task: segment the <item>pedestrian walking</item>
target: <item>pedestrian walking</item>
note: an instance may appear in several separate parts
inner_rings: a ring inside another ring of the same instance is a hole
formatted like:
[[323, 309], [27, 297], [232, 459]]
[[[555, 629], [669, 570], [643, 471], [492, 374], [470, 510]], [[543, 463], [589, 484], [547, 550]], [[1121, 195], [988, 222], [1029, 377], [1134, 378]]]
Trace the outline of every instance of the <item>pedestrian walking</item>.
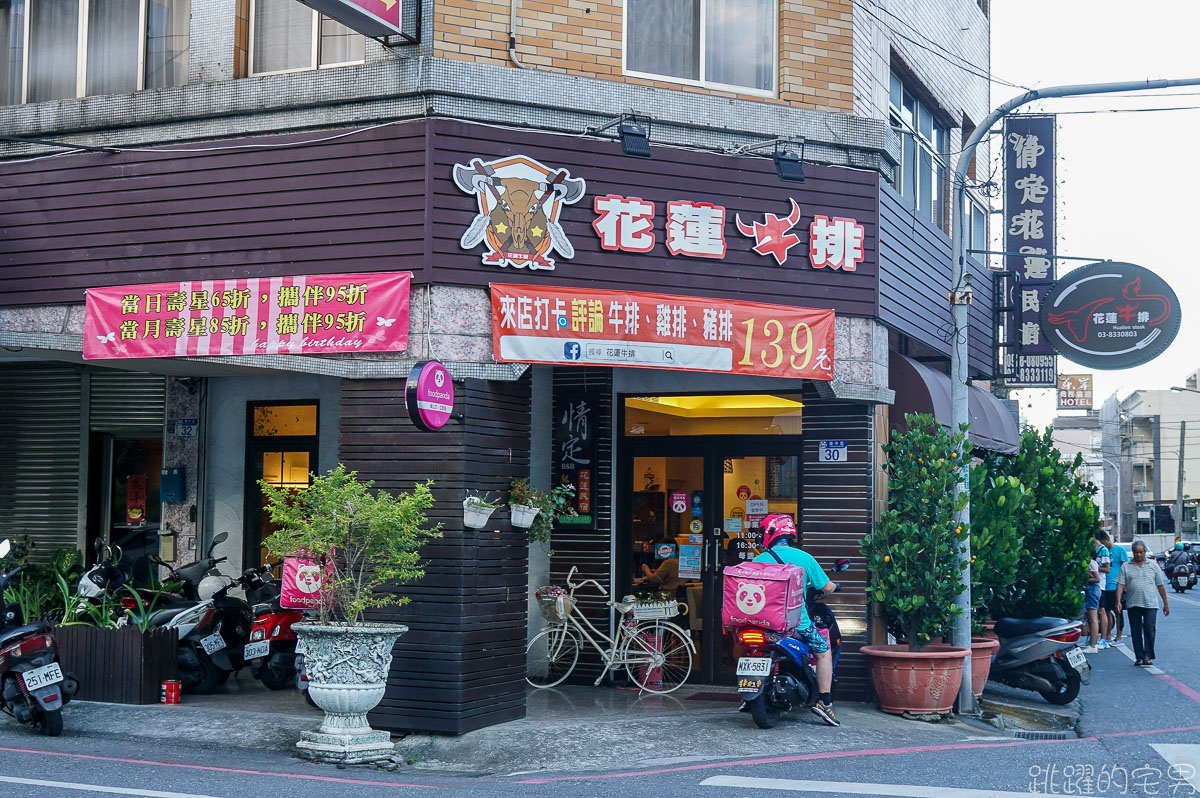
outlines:
[[1108, 534], [1104, 533], [1103, 543], [1108, 547], [1111, 561], [1109, 572], [1106, 576], [1106, 582], [1105, 589], [1102, 595], [1102, 608], [1109, 619], [1109, 629], [1111, 633], [1111, 645], [1121, 645], [1124, 628], [1124, 613], [1118, 609], [1116, 600], [1117, 582], [1122, 565], [1128, 561], [1128, 555], [1123, 547], [1114, 543]]
[[1099, 626], [1098, 617], [1102, 595], [1102, 577], [1098, 561], [1094, 552], [1088, 563], [1088, 579], [1085, 589], [1085, 607], [1089, 638], [1089, 645], [1082, 650], [1087, 654], [1094, 654], [1100, 650], [1097, 645], [1098, 641]]
[[1106, 650], [1109, 646], [1110, 622], [1104, 603], [1103, 593], [1106, 587], [1106, 582], [1111, 570], [1111, 556], [1109, 546], [1104, 542], [1107, 537], [1106, 533], [1098, 529], [1094, 532], [1094, 549], [1093, 556], [1099, 566], [1100, 580], [1098, 585], [1100, 592], [1099, 606], [1097, 610], [1098, 628], [1099, 637], [1096, 646], [1098, 650]]
[[[1132, 560], [1123, 564], [1118, 579], [1116, 597], [1118, 608], [1128, 611], [1130, 631], [1135, 655], [1135, 665], [1150, 666], [1155, 656], [1156, 621], [1160, 597], [1164, 617], [1169, 616], [1170, 610], [1165, 585], [1165, 577], [1156, 563], [1147, 559], [1145, 543], [1136, 539], [1132, 545]], [[1155, 588], [1159, 595], [1155, 597]]]

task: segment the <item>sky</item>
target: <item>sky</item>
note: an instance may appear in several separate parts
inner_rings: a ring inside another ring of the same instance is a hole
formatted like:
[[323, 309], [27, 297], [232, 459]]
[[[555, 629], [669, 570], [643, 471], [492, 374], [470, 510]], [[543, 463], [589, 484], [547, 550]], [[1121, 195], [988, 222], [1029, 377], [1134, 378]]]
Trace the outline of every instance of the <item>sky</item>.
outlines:
[[[1183, 325], [1171, 346], [1161, 356], [1137, 368], [1106, 372], [1078, 366], [1060, 356], [1059, 373], [1094, 373], [1096, 407], [1115, 391], [1121, 398], [1138, 389], [1163, 389], [1183, 384], [1187, 375], [1200, 368], [1200, 314], [1197, 240], [1200, 236], [1200, 161], [1193, 149], [1200, 126], [1200, 86], [1118, 95], [1041, 101], [1023, 110], [1058, 114], [1058, 254], [1136, 263], [1162, 275], [1180, 299]], [[992, 75], [1030, 89], [1066, 84], [1170, 78], [1200, 77], [1195, 37], [1200, 25], [1200, 3], [1193, 0], [1144, 0], [1140, 4], [1107, 0], [991, 0]], [[1053, 390], [1026, 390], [1013, 393], [1020, 400], [1023, 419], [1044, 426], [1057, 414]], [[992, 83], [993, 107], [1024, 90]], [[1133, 112], [1112, 109], [1181, 107], [1189, 110]], [[1080, 265], [1084, 262], [1059, 262], [1059, 274]], [[993, 237], [1000, 233], [1000, 216], [993, 216]], [[1101, 113], [1066, 113], [1097, 110]]]

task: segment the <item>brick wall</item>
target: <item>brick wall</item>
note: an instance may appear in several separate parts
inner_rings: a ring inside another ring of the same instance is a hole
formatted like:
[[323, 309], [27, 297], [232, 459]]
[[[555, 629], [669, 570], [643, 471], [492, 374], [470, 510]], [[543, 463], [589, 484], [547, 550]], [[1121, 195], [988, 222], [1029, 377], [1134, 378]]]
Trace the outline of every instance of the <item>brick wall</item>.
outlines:
[[[622, 75], [623, 0], [517, 0], [517, 56], [528, 67], [722, 96], [741, 95], [672, 83]], [[766, 101], [848, 113], [853, 112], [852, 0], [781, 0], [779, 11], [779, 95]], [[441, 0], [435, 5], [433, 54], [450, 58], [509, 65], [508, 45], [510, 0]]]

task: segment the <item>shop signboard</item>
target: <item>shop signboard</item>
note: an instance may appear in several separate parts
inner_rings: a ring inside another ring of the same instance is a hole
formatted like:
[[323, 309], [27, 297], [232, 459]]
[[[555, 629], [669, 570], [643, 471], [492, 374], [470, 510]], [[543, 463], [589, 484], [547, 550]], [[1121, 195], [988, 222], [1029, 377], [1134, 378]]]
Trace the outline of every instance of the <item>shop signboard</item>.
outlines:
[[302, 355], [407, 350], [410, 272], [371, 274], [344, 274], [177, 282], [87, 289], [83, 354], [87, 359], [283, 354]]
[[595, 427], [596, 409], [596, 398], [587, 392], [565, 392], [557, 395], [555, 403], [558, 409], [554, 427], [555, 465], [557, 484], [574, 484], [575, 493], [572, 503], [576, 516], [560, 515], [557, 520], [558, 524], [595, 529], [595, 476], [598, 463], [598, 431]]
[[1058, 360], [1056, 355], [1022, 355], [1013, 351], [1005, 354], [1005, 384], [1010, 387], [1035, 387], [1046, 388], [1055, 386]]
[[442, 428], [452, 416], [455, 397], [455, 393], [451, 377], [445, 366], [437, 360], [416, 364], [410, 371], [405, 388], [406, 410], [414, 426], [423, 431], [435, 431]]
[[1051, 115], [1007, 116], [1004, 125], [1003, 145], [1004, 159], [1004, 232], [1006, 269], [1016, 275], [1014, 316], [1016, 321], [1015, 340], [1018, 352], [1024, 355], [1053, 355], [1053, 348], [1043, 335], [1039, 323], [1040, 306], [1055, 279], [1054, 261], [1056, 233], [1055, 117]]
[[404, 0], [301, 0], [304, 4], [364, 35], [377, 38], [404, 34], [402, 23]]
[[1072, 375], [1060, 374], [1057, 379], [1057, 403], [1058, 409], [1092, 409], [1094, 388], [1091, 374], [1076, 374]]
[[476, 198], [476, 213], [459, 237], [460, 248], [469, 251], [483, 245], [482, 263], [492, 266], [552, 272], [560, 259], [573, 260], [576, 248], [561, 222], [564, 207], [578, 203], [587, 208], [595, 243], [601, 251], [724, 261], [731, 250], [753, 252], [753, 260], [787, 267], [805, 266], [816, 271], [855, 273], [868, 256], [868, 226], [820, 204], [806, 203], [803, 209], [793, 196], [781, 197], [771, 212], [720, 204], [730, 200], [713, 196], [700, 187], [673, 189], [666, 201], [652, 201], [633, 195], [648, 187], [629, 187], [582, 202], [587, 186], [583, 177], [572, 177], [567, 169], [546, 165], [527, 155], [515, 154], [488, 161], [475, 156], [453, 166], [453, 181], [459, 190]]
[[834, 311], [724, 300], [596, 289], [553, 288], [492, 283], [491, 287], [494, 358], [503, 362], [532, 362], [558, 365], [635, 367], [830, 380], [834, 377]]
[[1046, 337], [1060, 354], [1081, 365], [1104, 370], [1123, 369], [1143, 364], [1163, 353], [1178, 334], [1181, 321], [1180, 303], [1173, 290], [1160, 276], [1146, 268], [1129, 263], [1099, 262], [1072, 271], [1054, 283], [1042, 306], [1041, 325]]

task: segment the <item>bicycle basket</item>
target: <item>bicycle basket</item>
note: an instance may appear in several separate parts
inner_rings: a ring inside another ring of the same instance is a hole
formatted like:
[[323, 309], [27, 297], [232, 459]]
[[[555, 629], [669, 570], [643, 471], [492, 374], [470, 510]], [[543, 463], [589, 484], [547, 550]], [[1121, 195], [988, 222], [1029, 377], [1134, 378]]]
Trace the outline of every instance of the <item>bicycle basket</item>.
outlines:
[[567, 595], [546, 595], [538, 592], [536, 596], [540, 613], [547, 622], [560, 623], [566, 620], [574, 608], [574, 601]]

